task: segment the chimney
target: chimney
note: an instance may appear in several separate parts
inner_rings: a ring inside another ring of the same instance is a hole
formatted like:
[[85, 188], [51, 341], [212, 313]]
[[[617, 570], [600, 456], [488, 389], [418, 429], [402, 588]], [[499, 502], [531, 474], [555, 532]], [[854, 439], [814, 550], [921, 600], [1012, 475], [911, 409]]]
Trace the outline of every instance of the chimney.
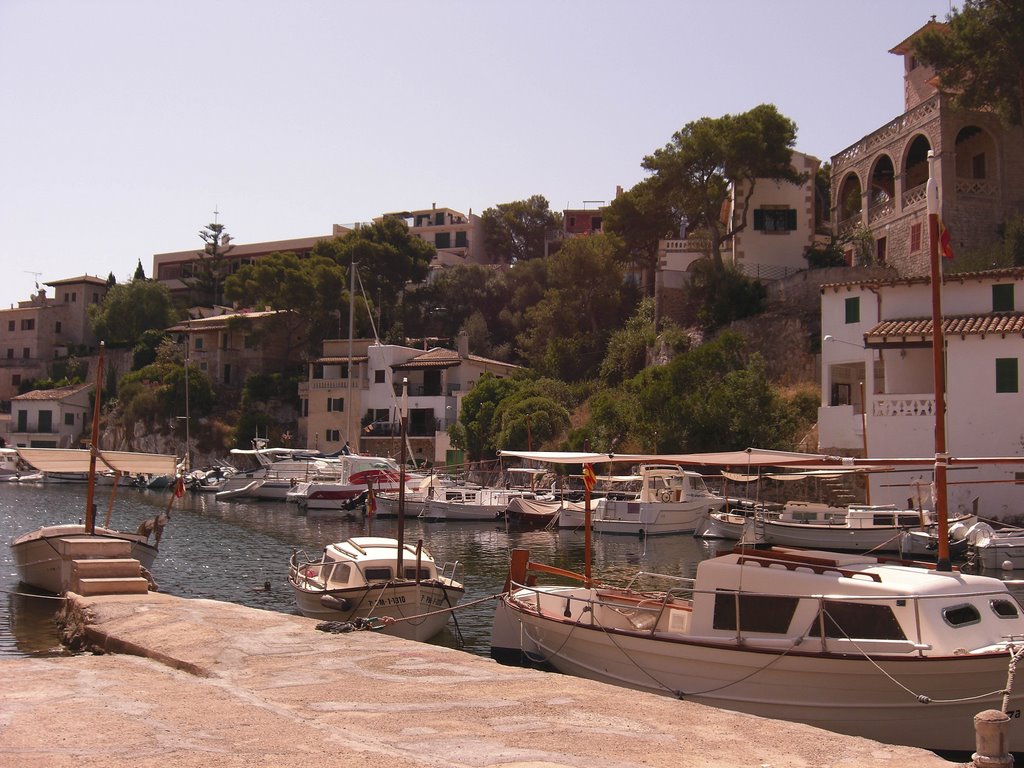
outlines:
[[468, 334], [465, 330], [460, 330], [457, 335], [457, 349], [459, 357], [463, 359], [467, 359], [469, 355]]

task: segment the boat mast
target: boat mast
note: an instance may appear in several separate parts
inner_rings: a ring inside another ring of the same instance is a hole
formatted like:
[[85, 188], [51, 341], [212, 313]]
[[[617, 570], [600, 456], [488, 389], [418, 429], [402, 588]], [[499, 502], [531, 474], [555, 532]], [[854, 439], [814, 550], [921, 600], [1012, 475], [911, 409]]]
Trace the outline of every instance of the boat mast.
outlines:
[[[345, 407], [347, 420], [346, 429], [346, 442], [353, 441], [352, 426], [352, 413], [353, 409], [352, 394], [353, 352], [354, 311], [355, 270], [354, 251], [353, 253], [350, 265], [349, 321], [348, 326], [348, 347], [347, 386]], [[359, 442], [357, 441], [351, 446], [354, 451], [359, 452]]]
[[403, 563], [405, 508], [405, 488], [406, 480], [405, 473], [406, 451], [407, 417], [408, 413], [408, 378], [403, 378], [400, 410], [401, 454], [399, 477], [400, 483], [398, 501], [397, 561], [396, 579], [402, 579], [404, 574]]
[[95, 530], [95, 509], [94, 505], [95, 475], [98, 447], [102, 381], [103, 381], [105, 344], [101, 340], [99, 348], [94, 398], [94, 405], [90, 443], [89, 472], [87, 479], [87, 486], [85, 520], [85, 534], [93, 534]]
[[939, 250], [939, 204], [934, 151], [928, 151], [929, 176], [926, 187], [929, 236], [930, 272], [932, 307], [932, 341], [935, 406], [934, 448], [935, 452], [934, 477], [936, 496], [937, 536], [938, 540], [937, 571], [951, 571], [948, 535], [948, 512], [946, 472], [949, 458], [947, 454], [945, 420], [946, 416], [944, 350], [941, 297], [941, 264]]

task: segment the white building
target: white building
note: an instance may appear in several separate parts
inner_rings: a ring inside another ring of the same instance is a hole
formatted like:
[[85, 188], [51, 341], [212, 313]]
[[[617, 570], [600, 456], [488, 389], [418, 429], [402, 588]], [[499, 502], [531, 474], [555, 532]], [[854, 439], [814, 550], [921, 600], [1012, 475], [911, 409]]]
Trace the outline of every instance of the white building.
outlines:
[[[935, 452], [935, 394], [932, 351], [931, 290], [929, 278], [919, 278], [824, 285], [822, 289], [822, 402], [819, 412], [819, 449], [824, 452], [883, 457], [933, 457]], [[944, 276], [942, 292], [943, 327], [946, 345], [946, 448], [952, 457], [1022, 456], [1022, 463], [952, 467], [948, 474], [949, 511], [970, 510], [977, 498], [979, 515], [1000, 519], [1024, 517], [1024, 396], [1021, 391], [1020, 366], [1024, 343], [1024, 268]], [[930, 507], [931, 468], [924, 468], [869, 476], [870, 503], [905, 503], [921, 494]]]
[[469, 354], [466, 335], [459, 336], [458, 350], [439, 348], [424, 350], [402, 346], [380, 344], [368, 339], [353, 339], [350, 357], [348, 340], [325, 340], [322, 358], [310, 361], [308, 380], [300, 385], [301, 413], [299, 428], [307, 447], [329, 452], [338, 450], [348, 443], [351, 450], [372, 455], [388, 455], [396, 457], [400, 454], [400, 402], [403, 380], [407, 380], [408, 408], [407, 434], [416, 463], [448, 464], [450, 444], [447, 428], [458, 419], [462, 398], [486, 371], [503, 378], [519, 368], [515, 365]]
[[10, 445], [18, 447], [62, 448], [79, 447], [79, 441], [87, 433], [92, 407], [92, 384], [81, 384], [48, 390], [35, 390], [12, 398]]

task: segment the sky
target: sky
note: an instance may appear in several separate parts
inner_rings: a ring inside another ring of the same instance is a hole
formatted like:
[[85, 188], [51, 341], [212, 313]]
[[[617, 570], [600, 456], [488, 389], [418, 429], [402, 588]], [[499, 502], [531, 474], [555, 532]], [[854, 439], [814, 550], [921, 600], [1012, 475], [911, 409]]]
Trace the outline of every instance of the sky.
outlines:
[[333, 224], [367, 222], [387, 211], [442, 207], [478, 214], [501, 203], [543, 195], [554, 209], [596, 207], [645, 178], [642, 160], [691, 120], [743, 112], [769, 102], [798, 125], [796, 148], [825, 161], [903, 112], [902, 59], [887, 52], [935, 15], [942, 21], [951, 8], [949, 0], [523, 0], [512, 3], [489, 0], [173, 0], [0, 0], [0, 308], [17, 304], [45, 282], [87, 274], [130, 280], [139, 262], [151, 278], [153, 254], [201, 248], [200, 229], [216, 219], [238, 244], [331, 234]]

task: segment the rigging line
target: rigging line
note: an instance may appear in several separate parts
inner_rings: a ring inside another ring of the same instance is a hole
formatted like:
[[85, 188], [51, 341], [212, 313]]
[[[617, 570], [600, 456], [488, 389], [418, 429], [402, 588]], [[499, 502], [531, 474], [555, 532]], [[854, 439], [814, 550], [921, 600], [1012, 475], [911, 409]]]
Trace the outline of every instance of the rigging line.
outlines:
[[797, 638], [791, 646], [781, 653], [775, 656], [766, 664], [737, 679], [716, 687], [701, 691], [691, 692], [678, 691], [670, 688], [654, 677], [636, 662], [629, 653], [617, 643], [613, 632], [602, 625], [595, 615], [595, 620], [599, 628], [602, 629], [615, 647], [622, 653], [624, 657], [638, 669], [649, 677], [656, 684], [680, 699], [713, 693], [743, 682], [752, 677], [768, 669], [786, 656], [806, 639], [807, 635]]
[[403, 617], [387, 618], [395, 623], [421, 619], [427, 617], [443, 613], [452, 613], [463, 608], [468, 608], [480, 603], [490, 600], [500, 599], [505, 593], [496, 593], [498, 594], [489, 595], [467, 603], [460, 603], [450, 607]]
[[[520, 640], [520, 645], [521, 653], [533, 663], [548, 664], [552, 658], [556, 658], [571, 638], [576, 628], [580, 626], [584, 615], [589, 611], [586, 606], [575, 622], [573, 622], [569, 631], [563, 640], [560, 646], [546, 657], [540, 656], [535, 656], [527, 651], [523, 650], [523, 644]], [[530, 635], [525, 624], [526, 623], [520, 622], [521, 633], [527, 637], [539, 650], [544, 648], [542, 643]], [[542, 615], [540, 611], [537, 615]]]
[[1008, 666], [1007, 683], [1003, 698], [1002, 711], [1004, 714], [1008, 713], [1009, 701], [1013, 686], [1017, 663], [1024, 651], [1024, 647], [1016, 649], [1010, 647], [1010, 662]]
[[[367, 312], [374, 339], [377, 344], [380, 344], [379, 333], [373, 318], [373, 314], [370, 309], [370, 304], [358, 270], [356, 270], [355, 275]], [[399, 404], [394, 389], [393, 373], [389, 365], [385, 370], [385, 374], [390, 380], [390, 389], [392, 402], [396, 410], [400, 412]], [[410, 456], [414, 456], [411, 444], [411, 437], [407, 432], [405, 436], [406, 447]], [[352, 365], [351, 359], [348, 365]]]
[[[955, 703], [961, 703], [988, 698], [998, 694], [1004, 694], [1004, 700], [1009, 698], [1009, 689], [1001, 689], [971, 696], [948, 699], [934, 699], [924, 694], [918, 694], [905, 685], [884, 669], [865, 651], [859, 646], [854, 638], [850, 637], [844, 628], [830, 615], [828, 611], [823, 609], [823, 614], [842, 632], [844, 636], [862, 656], [884, 676], [897, 686], [915, 698], [921, 704], [938, 703], [942, 704]], [[1015, 665], [1014, 650], [1011, 645], [1009, 649], [1011, 657], [1011, 665]]]
[[17, 596], [53, 600], [59, 600], [66, 601], [68, 598], [62, 595], [47, 595], [28, 593], [17, 591], [0, 589], [0, 593]]

